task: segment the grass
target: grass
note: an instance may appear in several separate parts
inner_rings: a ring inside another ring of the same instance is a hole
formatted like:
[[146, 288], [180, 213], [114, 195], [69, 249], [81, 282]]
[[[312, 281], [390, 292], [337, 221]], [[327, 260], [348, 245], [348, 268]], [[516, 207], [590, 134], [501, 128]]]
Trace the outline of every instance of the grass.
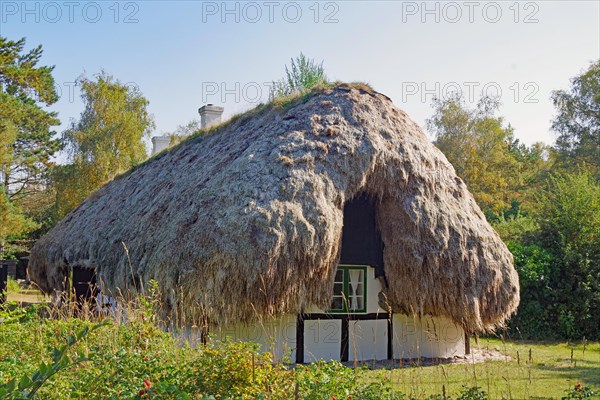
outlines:
[[7, 302], [15, 302], [19, 304], [23, 304], [44, 303], [49, 301], [49, 298], [40, 291], [33, 285], [22, 285], [17, 281], [9, 277], [8, 276], [7, 287]]
[[[579, 382], [596, 390], [600, 387], [600, 343], [532, 343], [489, 338], [472, 341], [471, 347], [480, 351], [493, 351], [503, 354], [500, 360], [472, 363], [401, 367], [390, 369], [351, 369], [336, 363], [318, 363], [307, 366], [291, 367], [272, 363], [270, 355], [257, 352], [256, 345], [233, 342], [216, 342], [208, 346], [190, 347], [176, 329], [169, 333], [161, 329], [155, 309], [157, 298], [142, 298], [131, 304], [116, 320], [84, 336], [64, 353], [72, 360], [84, 360], [62, 369], [44, 384], [39, 393], [39, 398], [46, 399], [212, 399], [361, 399], [411, 400], [416, 399], [440, 400], [443, 393], [450, 399], [478, 399], [482, 397], [464, 397], [465, 391], [476, 386], [487, 393], [489, 399], [560, 399]], [[20, 380], [23, 375], [33, 376], [42, 364], [52, 365], [54, 352], [84, 329], [90, 329], [101, 319], [84, 309], [74, 306], [57, 309], [45, 304], [23, 307], [13, 303], [0, 308], [0, 399], [4, 382]]]
[[20, 291], [20, 287], [19, 282], [13, 279], [9, 276], [7, 279], [7, 292], [18, 292]]
[[[583, 343], [572, 344], [566, 343], [536, 343], [512, 341], [508, 342], [497, 339], [479, 339], [479, 345], [472, 339], [472, 348], [483, 350], [497, 350], [507, 357], [501, 361], [488, 361], [481, 363], [453, 364], [442, 364], [435, 366], [399, 368], [388, 371], [387, 376], [398, 390], [419, 398], [445, 391], [449, 396], [454, 396], [465, 387], [480, 386], [492, 399], [549, 399], [560, 398], [565, 395], [565, 390], [579, 383], [596, 388], [600, 387], [600, 343], [587, 343], [584, 350]], [[367, 377], [376, 371], [367, 371]]]

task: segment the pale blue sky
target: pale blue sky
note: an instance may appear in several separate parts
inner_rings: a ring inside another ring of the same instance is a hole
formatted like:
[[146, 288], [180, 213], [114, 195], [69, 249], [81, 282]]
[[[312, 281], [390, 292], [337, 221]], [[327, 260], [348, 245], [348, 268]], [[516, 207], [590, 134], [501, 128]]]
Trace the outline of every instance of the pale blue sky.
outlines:
[[517, 137], [529, 144], [536, 141], [553, 142], [550, 123], [554, 110], [549, 97], [553, 89], [568, 88], [570, 79], [600, 57], [600, 7], [597, 1], [478, 2], [444, 2], [344, 1], [330, 2], [300, 1], [214, 2], [208, 1], [70, 1], [0, 1], [0, 34], [15, 39], [26, 36], [29, 48], [41, 43], [44, 48], [43, 64], [56, 65], [54, 76], [64, 96], [53, 108], [58, 111], [64, 129], [71, 118], [78, 118], [82, 108], [78, 92], [71, 93], [71, 84], [82, 72], [92, 76], [103, 69], [122, 81], [135, 83], [149, 100], [157, 125], [156, 134], [165, 133], [197, 117], [197, 109], [205, 102], [224, 105], [226, 117], [255, 106], [257, 96], [267, 100], [268, 82], [283, 76], [285, 63], [301, 52], [324, 63], [327, 74], [331, 80], [368, 82], [377, 90], [387, 95], [421, 125], [432, 113], [432, 97], [457, 87], [475, 102], [484, 87], [491, 92], [501, 89], [502, 113], [515, 128]]

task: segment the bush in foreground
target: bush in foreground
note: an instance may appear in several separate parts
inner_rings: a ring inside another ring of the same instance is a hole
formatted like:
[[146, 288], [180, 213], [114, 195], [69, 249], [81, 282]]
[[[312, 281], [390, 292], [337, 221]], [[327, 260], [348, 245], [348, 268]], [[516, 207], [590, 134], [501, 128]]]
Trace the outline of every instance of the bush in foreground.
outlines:
[[[307, 365], [292, 366], [274, 362], [270, 353], [260, 353], [257, 344], [229, 341], [213, 341], [208, 345], [191, 346], [180, 336], [166, 332], [158, 327], [152, 311], [152, 301], [144, 298], [136, 308], [132, 308], [118, 321], [96, 321], [92, 318], [81, 318], [43, 306], [17, 307], [13, 305], [0, 310], [0, 399], [180, 399], [216, 400], [221, 399], [297, 399], [320, 400], [361, 399], [412, 400], [418, 398], [430, 400], [484, 400], [489, 398], [487, 393], [479, 387], [466, 386], [452, 397], [440, 394], [427, 396], [423, 394], [409, 396], [399, 393], [387, 370], [373, 371], [349, 368], [337, 362], [319, 362]], [[593, 398], [592, 390], [581, 385], [569, 390], [566, 399]]]

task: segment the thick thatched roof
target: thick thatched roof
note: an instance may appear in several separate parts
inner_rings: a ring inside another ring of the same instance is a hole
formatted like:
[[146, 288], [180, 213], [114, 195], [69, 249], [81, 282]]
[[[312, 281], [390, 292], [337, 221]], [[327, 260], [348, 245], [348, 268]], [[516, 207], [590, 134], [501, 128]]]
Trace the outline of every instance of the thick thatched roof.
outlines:
[[466, 187], [442, 153], [433, 146], [421, 129], [386, 97], [364, 86], [339, 84], [281, 104], [263, 106], [161, 154], [97, 191], [36, 244], [31, 254], [30, 275], [45, 290], [61, 289], [68, 266], [93, 267], [108, 290], [131, 288], [134, 281], [157, 280], [164, 294], [165, 308], [205, 317], [218, 324], [252, 320], [269, 315], [300, 312], [313, 303], [327, 308], [331, 298], [333, 277], [339, 255], [345, 202], [364, 192], [375, 200], [378, 226], [385, 246], [384, 259], [388, 287], [385, 295], [393, 308], [417, 314], [446, 315], [471, 332], [487, 330], [502, 324], [515, 310], [519, 301], [518, 279], [510, 252], [488, 223]]

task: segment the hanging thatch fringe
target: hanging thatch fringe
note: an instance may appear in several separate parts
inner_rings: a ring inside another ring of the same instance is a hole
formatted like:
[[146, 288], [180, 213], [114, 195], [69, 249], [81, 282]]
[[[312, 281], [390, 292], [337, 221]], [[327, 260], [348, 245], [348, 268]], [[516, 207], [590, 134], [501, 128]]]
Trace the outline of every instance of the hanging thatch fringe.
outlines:
[[[364, 192], [376, 199], [378, 224], [385, 247], [384, 258], [388, 287], [385, 294], [395, 310], [450, 317], [470, 332], [490, 330], [503, 323], [516, 309], [519, 299], [518, 281], [511, 254], [488, 223], [465, 186], [441, 152], [434, 147], [420, 128], [388, 99], [365, 86], [339, 85], [317, 91], [290, 104], [264, 106], [205, 135], [192, 138], [110, 183], [90, 197], [36, 244], [31, 254], [30, 275], [45, 291], [60, 289], [68, 266], [95, 268], [100, 280], [111, 290], [132, 287], [133, 280], [157, 280], [165, 296], [165, 307], [220, 324], [238, 321], [250, 321], [272, 314], [297, 313], [314, 303], [326, 308], [331, 298], [333, 276], [340, 249], [344, 202]], [[125, 253], [122, 242], [128, 247], [130, 260]]]

